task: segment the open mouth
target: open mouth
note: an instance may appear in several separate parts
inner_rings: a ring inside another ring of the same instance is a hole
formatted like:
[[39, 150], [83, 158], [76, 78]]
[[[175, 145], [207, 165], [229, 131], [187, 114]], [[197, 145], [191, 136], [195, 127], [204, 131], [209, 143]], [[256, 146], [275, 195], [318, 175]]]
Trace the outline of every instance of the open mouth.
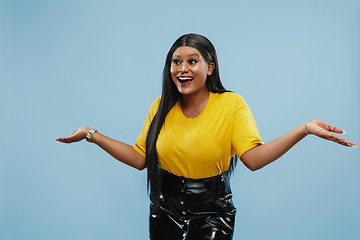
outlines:
[[180, 77], [182, 76], [178, 77], [177, 78], [179, 82], [182, 86], [186, 86], [190, 84], [194, 78], [190, 77]]

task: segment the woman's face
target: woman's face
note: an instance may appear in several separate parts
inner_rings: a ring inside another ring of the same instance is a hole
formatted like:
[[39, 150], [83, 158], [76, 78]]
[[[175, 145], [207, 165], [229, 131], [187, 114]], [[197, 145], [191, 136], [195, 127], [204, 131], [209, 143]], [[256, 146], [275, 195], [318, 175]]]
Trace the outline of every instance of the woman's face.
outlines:
[[207, 63], [207, 62], [196, 48], [185, 46], [177, 48], [173, 55], [170, 70], [171, 76], [174, 83], [177, 87], [180, 93], [184, 95], [188, 95], [196, 93], [200, 91], [208, 91], [205, 83], [208, 75], [211, 75], [213, 70], [215, 66], [214, 63]]

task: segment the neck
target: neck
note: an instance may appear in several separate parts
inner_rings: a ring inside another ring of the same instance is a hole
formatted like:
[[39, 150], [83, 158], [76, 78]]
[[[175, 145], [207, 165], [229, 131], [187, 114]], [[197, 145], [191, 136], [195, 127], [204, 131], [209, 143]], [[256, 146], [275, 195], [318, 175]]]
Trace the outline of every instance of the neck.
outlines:
[[206, 90], [192, 94], [188, 95], [182, 95], [180, 99], [181, 107], [182, 111], [185, 116], [190, 118], [194, 118], [200, 114], [202, 112], [206, 105], [208, 101], [210, 92], [206, 87]]

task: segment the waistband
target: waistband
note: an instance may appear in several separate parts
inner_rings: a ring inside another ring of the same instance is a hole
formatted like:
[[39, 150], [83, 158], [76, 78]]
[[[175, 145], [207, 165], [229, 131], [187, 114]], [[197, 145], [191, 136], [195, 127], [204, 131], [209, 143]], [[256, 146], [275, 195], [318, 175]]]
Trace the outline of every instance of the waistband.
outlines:
[[197, 191], [195, 192], [210, 190], [214, 190], [220, 188], [225, 188], [229, 187], [228, 179], [224, 172], [213, 177], [196, 179], [189, 178], [177, 176], [166, 171], [167, 170], [162, 170], [162, 190], [170, 191], [171, 192], [178, 191], [182, 192], [187, 191], [185, 192]]

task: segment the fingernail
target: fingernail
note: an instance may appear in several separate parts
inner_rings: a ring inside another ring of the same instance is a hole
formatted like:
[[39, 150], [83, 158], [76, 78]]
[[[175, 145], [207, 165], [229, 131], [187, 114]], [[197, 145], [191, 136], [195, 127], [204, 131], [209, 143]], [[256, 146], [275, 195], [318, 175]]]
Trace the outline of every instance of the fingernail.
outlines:
[[345, 130], [344, 132], [343, 130], [342, 134], [346, 134]]

